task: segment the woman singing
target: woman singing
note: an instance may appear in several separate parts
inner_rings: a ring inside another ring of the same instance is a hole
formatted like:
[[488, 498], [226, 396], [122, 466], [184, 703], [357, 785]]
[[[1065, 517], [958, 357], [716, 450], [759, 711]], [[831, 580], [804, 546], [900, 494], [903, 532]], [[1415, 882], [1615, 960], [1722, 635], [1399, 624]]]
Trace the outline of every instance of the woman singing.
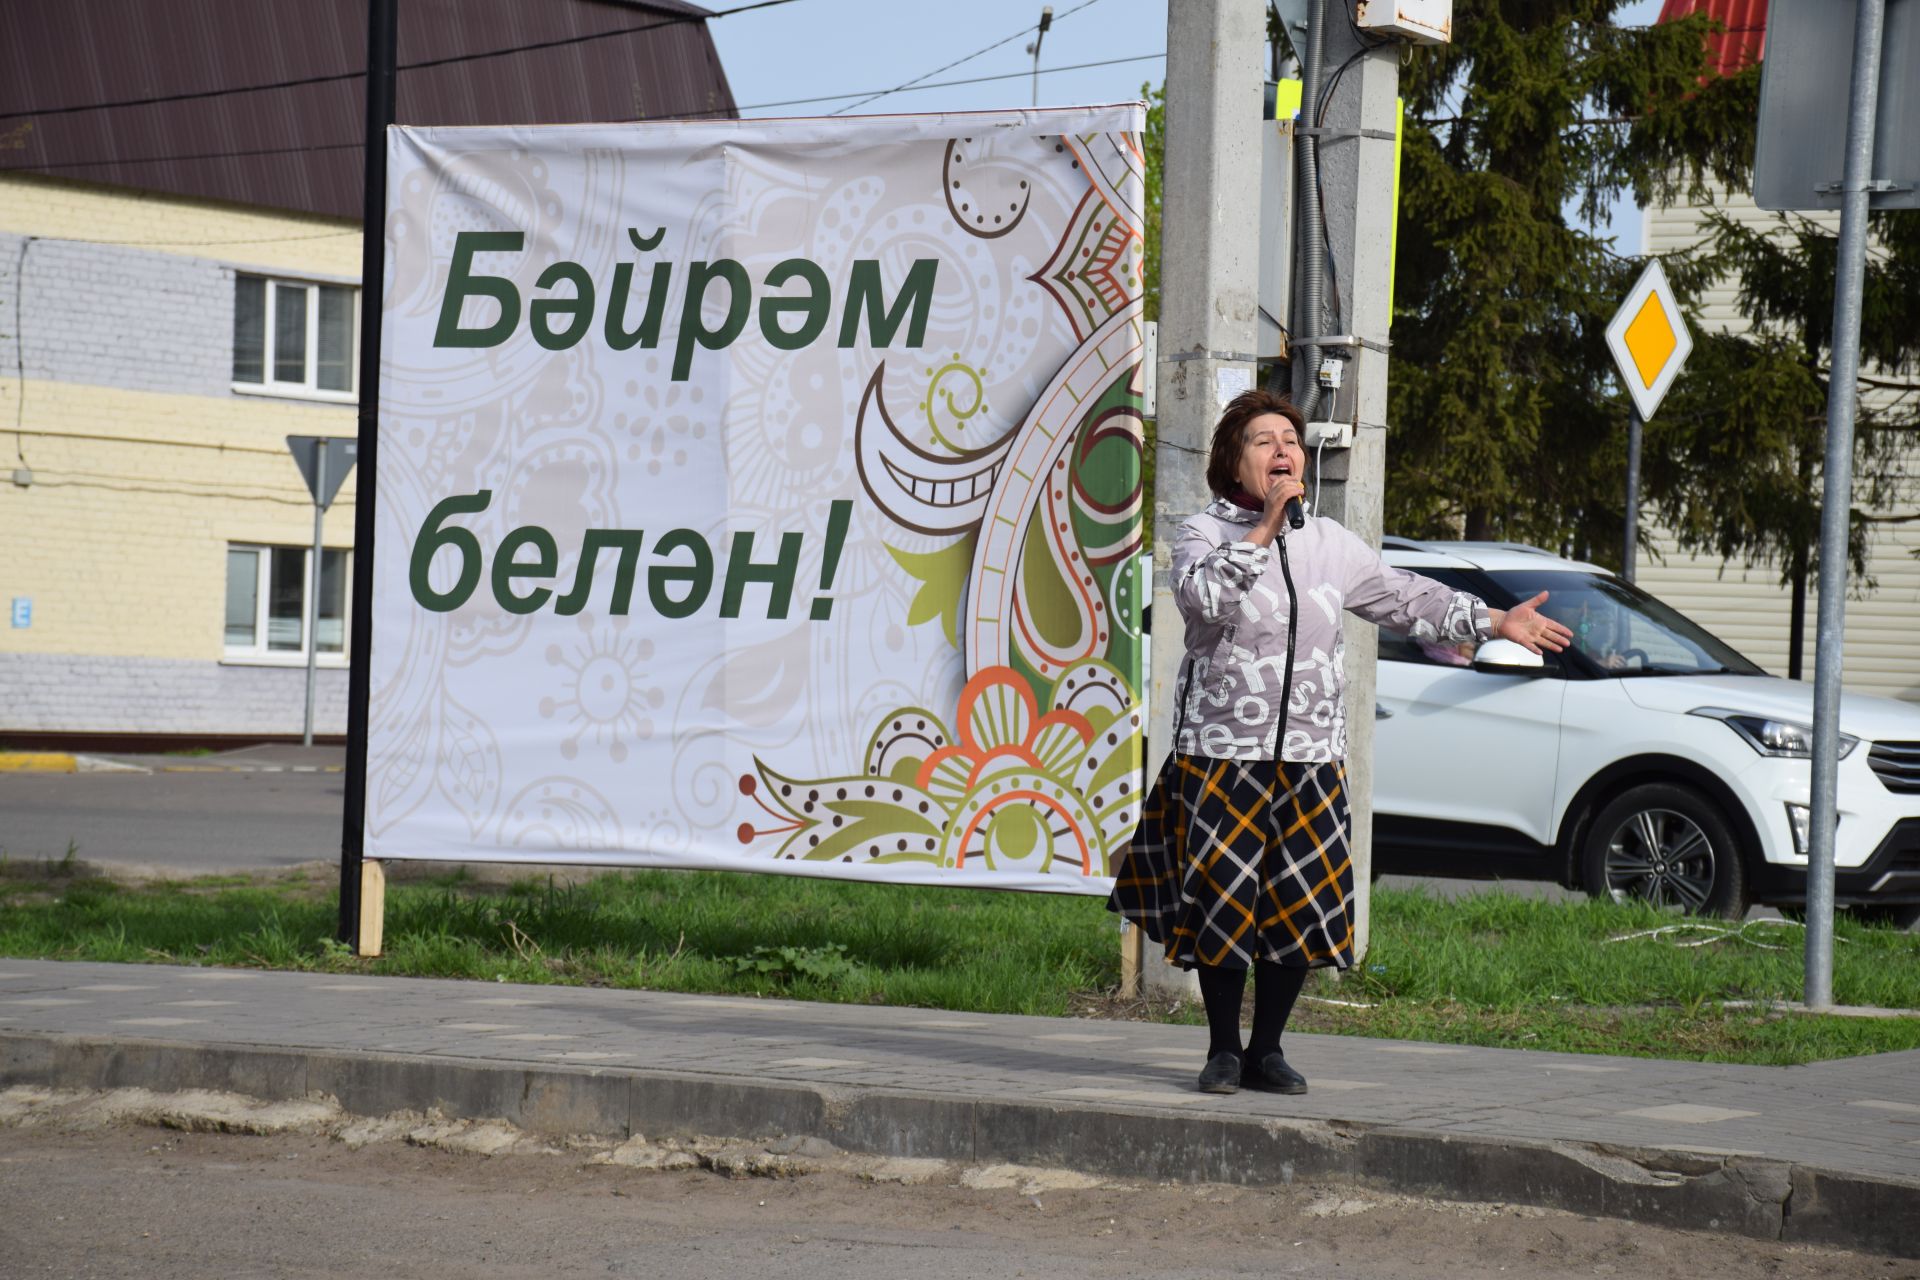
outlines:
[[[1343, 610], [1430, 642], [1458, 644], [1504, 636], [1537, 652], [1564, 649], [1571, 632], [1536, 611], [1546, 592], [1510, 611], [1491, 609], [1478, 598], [1386, 564], [1358, 537], [1330, 519], [1315, 516], [1290, 529], [1285, 507], [1306, 495], [1302, 416], [1287, 399], [1256, 389], [1234, 397], [1215, 428], [1206, 472], [1215, 500], [1181, 526], [1172, 554], [1172, 589], [1185, 626], [1186, 658], [1177, 688], [1174, 750], [1157, 777], [1131, 845], [1121, 856], [1110, 906], [1163, 946], [1170, 963], [1197, 970], [1212, 1039], [1199, 1090], [1226, 1094], [1245, 1086], [1294, 1095], [1308, 1086], [1280, 1053], [1281, 1034], [1310, 968], [1352, 964], [1351, 869], [1343, 762], [1345, 755]], [[1249, 968], [1256, 970], [1254, 1021], [1243, 1050], [1238, 1018]]]

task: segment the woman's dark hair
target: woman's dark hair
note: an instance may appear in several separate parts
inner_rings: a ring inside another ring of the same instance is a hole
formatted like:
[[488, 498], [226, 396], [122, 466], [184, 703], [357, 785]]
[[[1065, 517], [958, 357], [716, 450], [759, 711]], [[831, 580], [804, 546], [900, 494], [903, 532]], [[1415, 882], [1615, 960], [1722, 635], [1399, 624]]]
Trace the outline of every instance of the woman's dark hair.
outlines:
[[1214, 430], [1206, 473], [1207, 484], [1213, 493], [1224, 497], [1239, 487], [1237, 473], [1247, 425], [1256, 418], [1268, 414], [1277, 414], [1290, 422], [1303, 443], [1305, 434], [1305, 418], [1287, 397], [1262, 389], [1254, 389], [1239, 393], [1227, 404]]

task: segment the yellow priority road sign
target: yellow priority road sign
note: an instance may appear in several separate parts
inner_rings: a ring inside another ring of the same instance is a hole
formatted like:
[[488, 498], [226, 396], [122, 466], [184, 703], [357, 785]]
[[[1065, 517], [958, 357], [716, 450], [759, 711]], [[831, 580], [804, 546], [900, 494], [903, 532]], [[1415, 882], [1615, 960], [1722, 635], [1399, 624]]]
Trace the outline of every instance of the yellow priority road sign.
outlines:
[[1680, 308], [1658, 260], [1652, 259], [1609, 324], [1605, 335], [1621, 376], [1643, 421], [1650, 419], [1688, 357], [1693, 344]]

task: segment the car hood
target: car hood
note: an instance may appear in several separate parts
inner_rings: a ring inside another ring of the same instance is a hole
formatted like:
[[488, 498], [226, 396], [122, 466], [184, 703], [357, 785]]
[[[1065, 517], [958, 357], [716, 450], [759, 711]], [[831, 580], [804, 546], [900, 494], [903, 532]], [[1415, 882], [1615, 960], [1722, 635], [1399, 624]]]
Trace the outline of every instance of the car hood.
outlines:
[[[1629, 699], [1642, 708], [1682, 713], [1705, 707], [1714, 707], [1811, 725], [1813, 717], [1813, 684], [1775, 676], [1718, 675], [1626, 677], [1618, 681]], [[1889, 698], [1843, 692], [1840, 717], [1841, 732], [1871, 741], [1920, 741], [1920, 706]]]

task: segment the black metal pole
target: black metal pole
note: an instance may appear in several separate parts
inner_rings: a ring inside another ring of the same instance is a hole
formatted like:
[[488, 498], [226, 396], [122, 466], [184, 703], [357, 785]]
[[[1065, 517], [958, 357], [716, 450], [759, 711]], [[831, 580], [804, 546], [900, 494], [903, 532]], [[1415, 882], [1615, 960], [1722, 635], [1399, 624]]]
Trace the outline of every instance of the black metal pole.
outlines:
[[369, 0], [365, 135], [360, 372], [353, 586], [345, 792], [339, 900], [338, 940], [351, 947], [358, 947], [365, 813], [378, 430], [385, 247], [386, 177], [386, 130], [395, 120], [397, 0]]
[[1636, 405], [1630, 408], [1627, 477], [1626, 481], [1624, 542], [1621, 578], [1630, 583], [1635, 581], [1636, 570], [1643, 421]]

